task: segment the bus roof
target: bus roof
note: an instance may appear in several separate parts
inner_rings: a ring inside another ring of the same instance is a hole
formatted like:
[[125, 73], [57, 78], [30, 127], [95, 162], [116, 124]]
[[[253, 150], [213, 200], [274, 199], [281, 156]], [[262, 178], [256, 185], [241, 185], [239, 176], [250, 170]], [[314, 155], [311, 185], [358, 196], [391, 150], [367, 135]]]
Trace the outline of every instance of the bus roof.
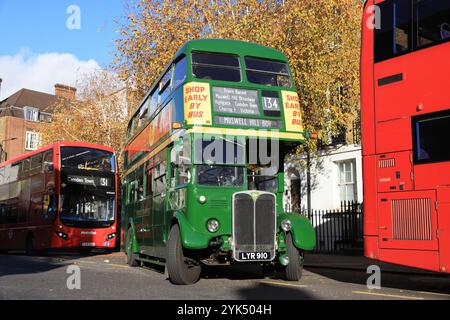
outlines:
[[7, 165], [11, 164], [24, 159], [28, 158], [32, 156], [51, 149], [56, 145], [60, 147], [68, 146], [69, 147], [83, 147], [102, 150], [111, 152], [115, 152], [113, 148], [105, 146], [85, 142], [63, 141], [60, 141], [53, 143], [34, 151], [29, 152], [15, 157], [8, 160], [0, 164], [0, 168]]
[[254, 43], [236, 40], [220, 39], [198, 39], [186, 42], [178, 51], [175, 56], [175, 60], [180, 55], [184, 53], [196, 51], [204, 51], [221, 53], [236, 54], [243, 56], [251, 56], [278, 60], [286, 62], [288, 61], [287, 57], [281, 52], [272, 48]]

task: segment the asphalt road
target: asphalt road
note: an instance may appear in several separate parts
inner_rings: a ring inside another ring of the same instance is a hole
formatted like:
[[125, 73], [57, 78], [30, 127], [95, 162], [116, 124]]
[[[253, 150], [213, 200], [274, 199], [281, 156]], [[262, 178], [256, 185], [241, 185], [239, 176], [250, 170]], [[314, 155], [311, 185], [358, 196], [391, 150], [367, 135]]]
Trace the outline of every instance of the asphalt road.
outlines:
[[[125, 265], [123, 253], [114, 253], [109, 255], [81, 256], [76, 255], [33, 257], [18, 255], [0, 255], [0, 299], [68, 299], [72, 300], [97, 299], [169, 299], [173, 300], [184, 299], [194, 300], [203, 299], [228, 299], [232, 300], [261, 299], [358, 299], [419, 300], [438, 299], [450, 300], [450, 277], [433, 275], [382, 273], [382, 288], [378, 290], [369, 290], [366, 285], [367, 274], [362, 270], [331, 269], [324, 267], [306, 267], [301, 282], [297, 283], [288, 282], [275, 278], [264, 278], [259, 271], [253, 267], [217, 268], [208, 269], [199, 282], [191, 286], [173, 286], [164, 274], [145, 267], [132, 268]], [[68, 266], [78, 265], [81, 273], [81, 290], [67, 288]]]

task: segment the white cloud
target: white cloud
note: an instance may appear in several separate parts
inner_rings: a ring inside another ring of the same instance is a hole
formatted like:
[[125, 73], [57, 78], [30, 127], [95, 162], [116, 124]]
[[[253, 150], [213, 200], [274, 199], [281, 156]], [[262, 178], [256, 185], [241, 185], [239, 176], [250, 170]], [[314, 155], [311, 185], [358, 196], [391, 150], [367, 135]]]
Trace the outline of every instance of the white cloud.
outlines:
[[99, 64], [94, 60], [82, 61], [72, 54], [64, 53], [56, 53], [34, 54], [26, 50], [23, 50], [15, 56], [0, 56], [0, 76], [3, 80], [0, 96], [0, 101], [23, 88], [54, 94], [54, 85], [58, 83], [75, 86], [78, 79], [87, 73], [100, 69]]

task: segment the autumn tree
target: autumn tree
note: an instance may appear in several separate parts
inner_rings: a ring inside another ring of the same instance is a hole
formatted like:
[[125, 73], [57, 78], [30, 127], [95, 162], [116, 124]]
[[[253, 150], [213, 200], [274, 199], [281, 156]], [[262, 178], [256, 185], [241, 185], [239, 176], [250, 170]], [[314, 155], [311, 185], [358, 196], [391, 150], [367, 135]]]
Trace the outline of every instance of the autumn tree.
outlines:
[[59, 100], [55, 106], [52, 118], [52, 122], [45, 124], [41, 132], [41, 144], [44, 145], [63, 140], [88, 142], [108, 146], [114, 148], [120, 160], [125, 135], [126, 125], [129, 115], [129, 111], [127, 107], [127, 90], [123, 82], [108, 71], [99, 71], [92, 74], [86, 75], [80, 80], [77, 86], [78, 90], [78, 95], [76, 100]]
[[140, 95], [144, 94], [178, 49], [186, 41], [199, 38], [217, 38], [234, 39], [253, 42], [272, 47], [285, 53], [290, 62], [294, 78], [299, 90], [307, 129], [318, 133], [319, 137], [325, 142], [341, 128], [351, 129], [353, 121], [357, 119], [359, 110], [359, 69], [360, 23], [362, 11], [362, 0], [243, 0], [161, 0], [157, 1], [139, 0], [130, 5], [126, 23], [120, 26], [120, 39], [116, 41], [117, 54], [114, 66], [121, 78], [132, 82]]

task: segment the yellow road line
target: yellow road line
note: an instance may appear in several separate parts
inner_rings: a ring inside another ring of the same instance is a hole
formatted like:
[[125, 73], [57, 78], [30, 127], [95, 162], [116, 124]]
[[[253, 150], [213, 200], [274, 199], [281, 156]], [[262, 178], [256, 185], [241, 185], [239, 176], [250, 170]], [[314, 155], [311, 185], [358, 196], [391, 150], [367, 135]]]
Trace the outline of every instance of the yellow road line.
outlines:
[[424, 294], [431, 295], [442, 296], [446, 297], [450, 297], [450, 294], [438, 293], [434, 292], [420, 291], [419, 292], [419, 293]]
[[361, 291], [352, 291], [353, 294], [370, 295], [375, 296], [379, 296], [386, 297], [403, 299], [418, 300], [423, 300], [426, 298], [421, 297], [405, 296], [401, 295], [397, 295], [380, 293], [371, 292]]
[[260, 283], [265, 284], [272, 284], [282, 286], [294, 287], [301, 288], [305, 288], [309, 286], [304, 285], [296, 285], [287, 283], [271, 281], [260, 281]]

